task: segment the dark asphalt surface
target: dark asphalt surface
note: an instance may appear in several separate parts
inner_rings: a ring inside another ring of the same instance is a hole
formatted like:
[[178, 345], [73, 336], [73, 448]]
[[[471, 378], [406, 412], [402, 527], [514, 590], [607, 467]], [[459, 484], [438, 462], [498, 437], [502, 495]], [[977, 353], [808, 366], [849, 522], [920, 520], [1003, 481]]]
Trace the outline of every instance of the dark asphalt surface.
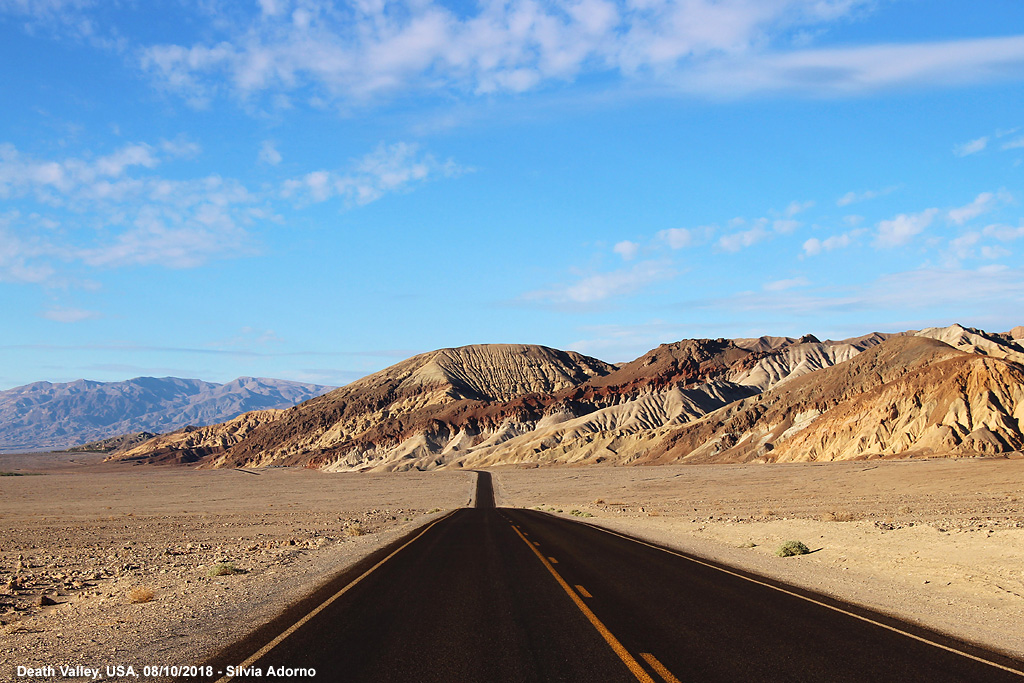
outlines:
[[[253, 663], [251, 667], [313, 667], [319, 681], [392, 682], [422, 681], [483, 682], [571, 681], [632, 682], [639, 680], [583, 610], [587, 609], [642, 669], [640, 680], [678, 681], [857, 681], [1022, 683], [1023, 677], [788, 594], [590, 526], [529, 510], [495, 508], [489, 473], [479, 473], [476, 508], [461, 509], [436, 524]], [[248, 642], [237, 644], [213, 661], [217, 668], [239, 663], [288, 627], [286, 618]], [[1014, 668], [1022, 666], [998, 655], [967, 648], [972, 653]], [[906, 625], [900, 627], [953, 646], [953, 642]], [[876, 617], [893, 626], [899, 623], [885, 617]], [[572, 590], [583, 609], [565, 591]]]

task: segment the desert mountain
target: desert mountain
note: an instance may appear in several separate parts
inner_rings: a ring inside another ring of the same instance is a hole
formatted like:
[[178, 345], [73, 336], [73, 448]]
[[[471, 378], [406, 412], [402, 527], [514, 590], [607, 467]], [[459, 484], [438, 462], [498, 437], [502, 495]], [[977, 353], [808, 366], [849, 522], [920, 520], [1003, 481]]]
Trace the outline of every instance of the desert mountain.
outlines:
[[990, 454], [1017, 450], [1024, 446], [1024, 367], [1013, 362], [958, 350], [943, 342], [927, 337], [898, 336], [844, 363], [797, 379], [715, 411], [694, 422], [668, 432], [639, 459], [645, 462], [724, 462], [858, 459], [873, 456], [957, 455]]
[[251, 410], [288, 407], [328, 391], [331, 387], [273, 379], [245, 377], [223, 384], [190, 379], [140, 377], [120, 382], [103, 382], [80, 380], [68, 383], [37, 382], [0, 392], [0, 448], [63, 448], [141, 431], [166, 432], [190, 425], [204, 425], [221, 422]]
[[1014, 341], [1014, 332], [996, 335], [956, 325], [898, 334], [875, 333], [841, 341], [820, 341], [814, 336], [687, 340], [663, 345], [619, 367], [577, 354], [537, 346], [479, 345], [422, 354], [289, 410], [249, 413], [229, 423], [158, 437], [119, 456], [154, 462], [203, 462], [204, 466], [298, 465], [333, 470], [397, 470], [527, 463], [627, 463], [768, 461], [1007, 452], [1022, 447], [1024, 349]]
[[[250, 416], [257, 424], [215, 426], [189, 434], [169, 434], [121, 456], [187, 461], [213, 454], [214, 464], [299, 464], [323, 467], [350, 462], [352, 467], [383, 464], [384, 454], [411, 441], [418, 443], [432, 438], [439, 428], [454, 419], [473, 420], [493, 407], [514, 414], [523, 407], [522, 396], [548, 396], [613, 371], [616, 367], [583, 355], [540, 346], [493, 344], [440, 350], [416, 356], [284, 412]], [[422, 454], [429, 455], [436, 450], [432, 442]]]

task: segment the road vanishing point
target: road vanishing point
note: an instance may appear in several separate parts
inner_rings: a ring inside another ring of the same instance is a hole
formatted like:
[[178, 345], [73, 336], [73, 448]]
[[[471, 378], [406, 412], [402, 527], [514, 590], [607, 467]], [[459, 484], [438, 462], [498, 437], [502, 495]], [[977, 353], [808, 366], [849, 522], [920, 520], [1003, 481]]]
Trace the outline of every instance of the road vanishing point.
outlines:
[[[1024, 663], [875, 612], [597, 527], [532, 510], [495, 507], [490, 473], [478, 471], [475, 506], [453, 511], [361, 561], [262, 628], [211, 658], [215, 682], [266, 680], [266, 669], [315, 669], [318, 681], [502, 683], [548, 681], [616, 683], [698, 681], [747, 682], [767, 681], [892, 682], [1024, 683]], [[241, 669], [265, 675], [237, 674]]]

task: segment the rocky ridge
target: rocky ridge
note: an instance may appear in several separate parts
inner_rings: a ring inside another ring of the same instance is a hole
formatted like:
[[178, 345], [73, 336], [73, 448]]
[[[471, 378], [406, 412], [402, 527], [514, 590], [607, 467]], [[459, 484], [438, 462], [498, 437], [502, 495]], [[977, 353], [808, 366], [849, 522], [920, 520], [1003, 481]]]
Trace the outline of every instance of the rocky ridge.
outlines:
[[232, 422], [154, 439], [116, 457], [149, 462], [201, 462], [203, 467], [303, 466], [335, 471], [550, 464], [787, 461], [1007, 453], [1022, 448], [1024, 349], [1012, 339], [1014, 332], [998, 335], [958, 325], [893, 334], [876, 333], [840, 341], [821, 341], [813, 336], [688, 340], [663, 345], [619, 367], [580, 355], [537, 346], [483, 345], [441, 350], [418, 356], [289, 410], [246, 414]]

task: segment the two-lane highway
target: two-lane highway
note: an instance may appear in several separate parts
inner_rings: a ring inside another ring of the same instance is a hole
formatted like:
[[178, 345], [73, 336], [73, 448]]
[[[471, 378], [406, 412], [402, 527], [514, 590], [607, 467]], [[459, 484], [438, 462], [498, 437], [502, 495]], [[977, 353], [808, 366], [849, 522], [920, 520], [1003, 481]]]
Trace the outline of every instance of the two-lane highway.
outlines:
[[[267, 667], [314, 668], [320, 681], [627, 681], [936, 681], [1022, 682], [1021, 664], [835, 601], [809, 596], [585, 524], [530, 510], [495, 508], [489, 473], [478, 473], [476, 507], [458, 510], [412, 537], [329, 595], [321, 595], [298, 614], [211, 660], [218, 672], [233, 664], [265, 672]], [[257, 677], [217, 675], [223, 682]]]

